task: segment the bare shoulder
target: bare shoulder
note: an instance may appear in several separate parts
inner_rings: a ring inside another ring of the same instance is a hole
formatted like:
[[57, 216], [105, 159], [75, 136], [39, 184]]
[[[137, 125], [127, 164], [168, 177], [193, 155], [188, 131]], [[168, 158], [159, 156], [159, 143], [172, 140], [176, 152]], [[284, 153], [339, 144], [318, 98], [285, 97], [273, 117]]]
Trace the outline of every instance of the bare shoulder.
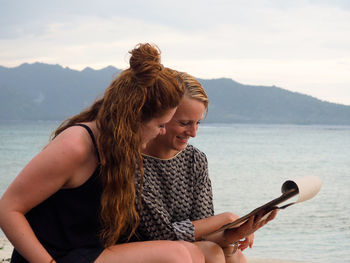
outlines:
[[1, 199], [4, 207], [24, 213], [24, 214], [37, 205], [42, 202], [62, 188], [72, 188], [77, 187], [84, 183], [92, 174], [96, 168], [97, 162], [92, 141], [87, 131], [81, 127], [70, 127], [65, 130], [54, 139], [25, 166], [6, 191]]
[[[58, 168], [62, 172], [59, 174], [64, 174], [65, 179], [64, 188], [72, 188], [80, 186], [82, 184], [92, 175], [98, 164], [98, 159], [92, 139], [88, 131], [84, 127], [78, 126], [73, 126], [68, 128], [58, 135], [50, 144], [47, 150], [49, 155], [53, 158], [57, 158], [57, 162], [62, 169]], [[91, 130], [96, 133], [95, 127], [89, 123], [88, 123]], [[52, 148], [50, 153], [50, 147]]]
[[80, 163], [85, 161], [89, 158], [91, 154], [94, 154], [93, 148], [93, 144], [90, 136], [84, 127], [77, 126], [73, 126], [68, 128], [62, 132], [55, 138], [51, 141], [47, 148], [54, 148], [54, 150], [59, 152], [65, 158], [69, 157], [72, 161]]

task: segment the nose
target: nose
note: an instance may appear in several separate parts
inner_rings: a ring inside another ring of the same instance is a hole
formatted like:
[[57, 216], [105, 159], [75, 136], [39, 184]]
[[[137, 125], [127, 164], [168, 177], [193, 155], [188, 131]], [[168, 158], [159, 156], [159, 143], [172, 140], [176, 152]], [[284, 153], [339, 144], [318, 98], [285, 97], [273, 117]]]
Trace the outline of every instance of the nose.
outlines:
[[166, 129], [167, 128], [164, 127], [160, 128], [159, 134], [161, 135], [165, 135], [166, 133]]
[[196, 136], [196, 134], [198, 127], [197, 125], [192, 125], [188, 127], [188, 131], [187, 132], [189, 136], [194, 137]]

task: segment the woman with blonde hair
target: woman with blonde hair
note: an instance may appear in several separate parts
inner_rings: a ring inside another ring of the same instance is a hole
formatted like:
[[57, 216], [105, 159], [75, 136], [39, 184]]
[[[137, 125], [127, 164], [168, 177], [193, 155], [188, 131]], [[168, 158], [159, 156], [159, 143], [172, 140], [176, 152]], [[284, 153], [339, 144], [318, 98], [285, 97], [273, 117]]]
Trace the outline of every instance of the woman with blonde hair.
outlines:
[[189, 138], [196, 136], [197, 129], [203, 117], [207, 113], [209, 100], [206, 93], [199, 82], [192, 76], [186, 73], [180, 74], [185, 86], [185, 93], [171, 121], [166, 124], [166, 134], [161, 134], [149, 143], [143, 151], [143, 166], [144, 170], [142, 200], [140, 213], [141, 221], [137, 232], [142, 240], [184, 240], [195, 243], [203, 252], [206, 262], [247, 262], [241, 251], [253, 244], [253, 233], [275, 217], [275, 211], [268, 219], [260, 220], [262, 215], [256, 219], [252, 218], [246, 223], [238, 228], [224, 231], [210, 235], [210, 233], [222, 226], [231, 222], [239, 217], [230, 212], [214, 215], [211, 183], [208, 173], [208, 165], [206, 155], [198, 149], [188, 143]]
[[63, 122], [57, 129], [48, 145], [28, 163], [8, 188], [0, 200], [0, 226], [14, 247], [11, 262], [42, 262], [46, 263], [59, 262], [95, 262], [99, 263], [110, 262], [172, 262], [177, 263], [204, 262], [203, 255], [197, 247], [188, 242], [159, 241], [126, 243], [135, 232], [140, 220], [138, 213], [135, 208], [136, 192], [133, 176], [138, 168], [143, 175], [141, 151], [152, 138], [165, 133], [165, 125], [172, 117], [183, 94], [183, 84], [176, 71], [163, 67], [160, 63], [160, 51], [156, 46], [148, 44], [139, 44], [130, 53], [130, 67], [122, 72], [110, 85], [106, 90], [103, 97], [95, 102], [91, 107]]

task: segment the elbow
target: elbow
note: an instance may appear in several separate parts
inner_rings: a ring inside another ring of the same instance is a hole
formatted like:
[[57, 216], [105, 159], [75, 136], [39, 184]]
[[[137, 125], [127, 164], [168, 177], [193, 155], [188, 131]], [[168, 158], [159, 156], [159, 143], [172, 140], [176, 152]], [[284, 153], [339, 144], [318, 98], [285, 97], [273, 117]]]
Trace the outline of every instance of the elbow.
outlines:
[[8, 222], [11, 222], [13, 215], [16, 215], [21, 213], [19, 212], [14, 210], [12, 206], [10, 206], [8, 202], [2, 198], [0, 200], [0, 228], [3, 229]]
[[1, 210], [0, 217], [0, 228], [3, 229], [3, 225], [4, 217], [5, 219], [7, 213], [8, 213], [4, 207], [2, 199], [0, 199], [0, 212]]

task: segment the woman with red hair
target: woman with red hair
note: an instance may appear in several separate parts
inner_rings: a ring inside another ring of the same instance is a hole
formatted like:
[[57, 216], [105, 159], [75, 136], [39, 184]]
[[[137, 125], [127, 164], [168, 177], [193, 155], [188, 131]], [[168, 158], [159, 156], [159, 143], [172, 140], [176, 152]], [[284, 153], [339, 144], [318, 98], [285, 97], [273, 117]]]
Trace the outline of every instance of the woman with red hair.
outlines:
[[41, 262], [45, 263], [60, 262], [74, 263], [135, 262], [153, 263], [162, 262], [187, 263], [193, 262], [204, 263], [204, 257], [198, 248], [189, 242], [179, 241], [157, 241], [126, 243], [134, 234], [140, 219], [135, 207], [136, 194], [134, 176], [138, 168], [143, 174], [141, 151], [152, 138], [165, 133], [165, 124], [171, 119], [183, 95], [183, 84], [176, 71], [163, 67], [160, 62], [160, 52], [157, 47], [149, 44], [140, 44], [131, 51], [130, 67], [122, 72], [105, 91], [104, 96], [87, 109], [63, 122], [57, 129], [48, 145], [28, 163], [5, 192], [0, 201], [0, 226], [14, 247], [11, 262]]

